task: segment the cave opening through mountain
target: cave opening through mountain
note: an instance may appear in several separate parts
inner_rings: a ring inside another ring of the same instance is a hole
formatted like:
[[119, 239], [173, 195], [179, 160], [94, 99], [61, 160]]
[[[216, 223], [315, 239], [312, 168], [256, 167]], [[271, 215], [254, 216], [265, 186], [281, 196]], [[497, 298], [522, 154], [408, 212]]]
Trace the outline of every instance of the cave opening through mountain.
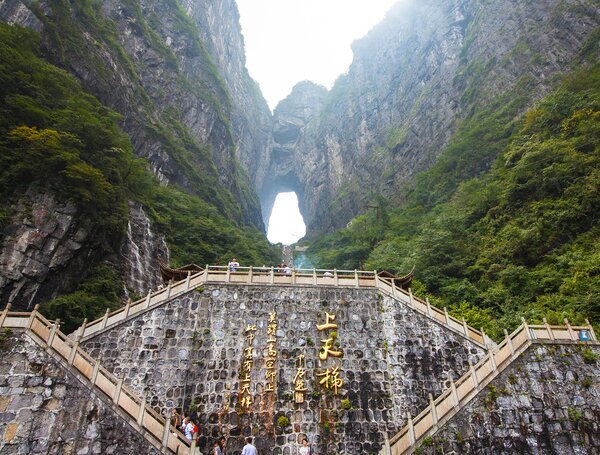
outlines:
[[296, 192], [279, 192], [276, 196], [271, 211], [268, 223], [267, 235], [268, 239], [271, 243], [282, 243], [285, 245], [290, 245], [295, 243], [304, 236], [306, 232], [306, 228], [303, 217], [300, 211], [298, 199]]

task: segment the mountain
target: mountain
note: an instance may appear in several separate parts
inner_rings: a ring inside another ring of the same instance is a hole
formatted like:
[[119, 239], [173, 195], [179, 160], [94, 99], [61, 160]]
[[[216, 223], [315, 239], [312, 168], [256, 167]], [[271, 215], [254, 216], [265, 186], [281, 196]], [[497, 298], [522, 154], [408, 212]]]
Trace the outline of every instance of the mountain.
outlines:
[[[246, 72], [243, 44], [235, 2], [123, 1], [104, 2], [55, 0], [36, 2], [7, 0], [0, 2], [0, 18], [12, 27], [3, 25], [3, 80], [3, 126], [4, 166], [0, 174], [2, 185], [2, 245], [0, 249], [0, 300], [24, 309], [66, 293], [94, 287], [98, 267], [108, 274], [109, 287], [101, 292], [115, 305], [115, 295], [139, 295], [159, 284], [158, 262], [169, 262], [169, 249], [173, 263], [225, 261], [232, 254], [244, 261], [266, 262], [273, 259], [273, 251], [266, 241], [259, 202], [248, 172], [255, 156], [265, 149], [271, 132], [271, 114], [256, 85]], [[38, 151], [29, 156], [22, 151], [45, 147], [52, 140], [56, 156], [64, 152], [64, 163], [47, 176], [39, 170]], [[84, 175], [73, 176], [69, 166], [77, 165]], [[97, 186], [89, 189], [90, 174], [98, 178]]]
[[[353, 44], [354, 59], [347, 73], [339, 78], [308, 122], [290, 155], [295, 169], [288, 180], [296, 181], [309, 236], [345, 226], [351, 218], [361, 213], [381, 195], [396, 206], [405, 199], [407, 186], [419, 172], [429, 168], [455, 146], [459, 132], [478, 123], [482, 112], [493, 112], [501, 124], [523, 115], [527, 107], [554, 87], [561, 76], [579, 64], [582, 49], [597, 42], [598, 13], [597, 2], [589, 0], [546, 0], [537, 2], [457, 0], [400, 1], [369, 34]], [[495, 144], [480, 144], [476, 141], [465, 146], [459, 163], [444, 176], [445, 183], [432, 190], [440, 198], [448, 198], [460, 180], [484, 173], [500, 153], [505, 138], [499, 137]], [[270, 162], [276, 167], [280, 157], [275, 153]], [[489, 130], [491, 125], [481, 125], [482, 130]]]

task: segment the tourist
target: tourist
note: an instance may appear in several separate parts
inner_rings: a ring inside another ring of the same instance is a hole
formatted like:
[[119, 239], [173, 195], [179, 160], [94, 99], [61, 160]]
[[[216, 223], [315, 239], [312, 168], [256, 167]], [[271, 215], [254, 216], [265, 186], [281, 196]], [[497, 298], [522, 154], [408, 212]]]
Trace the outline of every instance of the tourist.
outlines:
[[220, 439], [220, 446], [222, 454], [223, 455], [225, 455], [226, 441], [226, 439], [223, 435]]
[[240, 266], [240, 265], [235, 257], [233, 257], [231, 261], [228, 264], [229, 270], [232, 272], [236, 272], [238, 267]]
[[211, 453], [211, 455], [223, 455], [223, 453], [220, 446], [218, 441], [216, 439], [214, 442], [213, 449]]
[[257, 451], [256, 447], [252, 444], [253, 439], [252, 437], [248, 437], [247, 439], [246, 437], [246, 444], [243, 448], [241, 455], [257, 455]]
[[288, 265], [284, 264], [283, 267], [284, 267], [284, 271], [286, 276], [291, 276], [292, 274], [292, 270]]
[[172, 411], [170, 422], [173, 427], [178, 428], [181, 424], [181, 417], [179, 413], [178, 412], [177, 408], [173, 408]]
[[191, 442], [193, 440], [194, 436], [194, 425], [191, 420], [187, 417], [184, 420], [185, 425], [184, 430], [184, 434], [187, 440]]
[[302, 445], [299, 450], [299, 455], [309, 455], [310, 453], [310, 447], [308, 446], [308, 442], [306, 438], [305, 437], [302, 441]]
[[331, 271], [327, 271], [322, 275], [325, 277], [331, 278], [335, 276], [334, 275]]
[[184, 414], [182, 414], [181, 419], [181, 424], [179, 427], [180, 431], [183, 433], [185, 433], [185, 428], [188, 422], [188, 416], [187, 416]]

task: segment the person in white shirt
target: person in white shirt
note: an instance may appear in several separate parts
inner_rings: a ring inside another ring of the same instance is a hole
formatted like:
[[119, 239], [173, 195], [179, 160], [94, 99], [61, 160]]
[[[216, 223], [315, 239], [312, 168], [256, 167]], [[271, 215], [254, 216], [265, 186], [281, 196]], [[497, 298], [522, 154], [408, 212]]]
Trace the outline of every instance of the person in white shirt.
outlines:
[[292, 270], [289, 266], [284, 264], [284, 269], [285, 275], [290, 276], [292, 275]]
[[302, 455], [309, 455], [310, 453], [310, 446], [309, 448], [307, 439], [303, 439], [302, 441], [302, 445], [299, 450], [299, 454]]
[[184, 431], [185, 437], [191, 442], [194, 436], [194, 426], [190, 419], [186, 419], [187, 421]]
[[232, 272], [236, 272], [238, 267], [240, 266], [235, 257], [228, 263], [229, 270]]
[[253, 438], [249, 436], [246, 440], [246, 444], [243, 448], [241, 455], [257, 455], [257, 451], [256, 447], [252, 444]]

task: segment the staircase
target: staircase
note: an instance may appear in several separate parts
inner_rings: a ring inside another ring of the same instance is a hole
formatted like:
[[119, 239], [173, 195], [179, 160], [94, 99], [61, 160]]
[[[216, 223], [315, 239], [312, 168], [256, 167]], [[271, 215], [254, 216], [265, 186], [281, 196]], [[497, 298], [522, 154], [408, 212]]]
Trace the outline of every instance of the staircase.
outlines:
[[274, 267], [238, 267], [236, 271], [231, 271], [225, 266], [216, 266], [206, 265], [205, 269], [195, 274], [189, 272], [186, 279], [170, 284], [166, 287], [150, 293], [144, 298], [134, 302], [128, 302], [126, 306], [111, 313], [107, 311], [103, 317], [82, 326], [71, 336], [84, 340], [102, 331], [107, 330], [133, 316], [156, 307], [191, 290], [210, 284], [260, 285], [269, 286], [328, 286], [358, 288], [371, 288], [397, 300], [419, 312], [424, 316], [483, 347], [494, 346], [494, 342], [481, 331], [468, 326], [464, 320], [459, 320], [449, 315], [446, 309], [441, 310], [418, 298], [396, 285], [392, 279], [379, 277], [376, 271], [300, 269], [293, 269], [289, 275], [279, 272]]
[[599, 344], [590, 322], [586, 320], [587, 326], [571, 326], [565, 318], [565, 326], [558, 326], [550, 325], [544, 320], [544, 325], [528, 325], [523, 318], [523, 324], [510, 335], [505, 331], [505, 340], [494, 349], [490, 350], [486, 356], [478, 364], [470, 366], [470, 371], [455, 382], [449, 377], [450, 386], [434, 401], [430, 396], [430, 405], [414, 418], [407, 414], [407, 425], [393, 437], [382, 451], [380, 455], [405, 455], [412, 454], [422, 442], [426, 438], [431, 436], [473, 399], [484, 388], [534, 343], [582, 343], [586, 333], [589, 339], [586, 343]]
[[99, 361], [94, 359], [79, 347], [80, 337], [73, 341], [60, 331], [58, 322], [53, 323], [44, 318], [37, 310], [37, 305], [33, 312], [29, 313], [17, 312], [10, 312], [8, 306], [0, 315], [0, 330], [5, 328], [20, 331], [24, 331], [27, 335], [60, 363], [66, 366], [83, 381], [89, 383], [97, 394], [102, 394], [112, 400], [116, 412], [133, 426], [150, 443], [158, 450], [164, 453], [190, 454], [195, 453], [195, 443], [190, 444], [181, 433], [170, 427], [170, 422], [147, 405], [143, 396], [139, 397], [125, 386], [122, 379], [117, 378], [100, 365]]

